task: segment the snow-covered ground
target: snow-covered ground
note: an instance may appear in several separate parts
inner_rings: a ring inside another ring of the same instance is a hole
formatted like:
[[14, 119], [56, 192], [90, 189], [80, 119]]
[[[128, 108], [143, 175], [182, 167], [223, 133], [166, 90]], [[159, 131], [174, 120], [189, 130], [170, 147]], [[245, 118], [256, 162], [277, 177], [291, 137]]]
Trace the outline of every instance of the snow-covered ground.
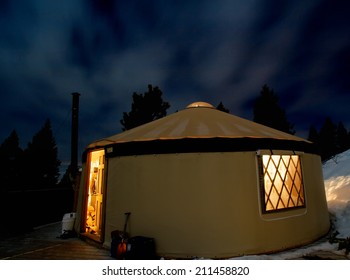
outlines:
[[[350, 150], [348, 150], [327, 161], [323, 166], [323, 171], [326, 195], [327, 199], [328, 207], [330, 213], [334, 224], [335, 230], [340, 233], [336, 236], [339, 238], [345, 238], [350, 236]], [[312, 253], [318, 251], [326, 251], [343, 256], [346, 252], [338, 250], [338, 243], [331, 244], [327, 241], [320, 241], [298, 249], [290, 250], [275, 254], [268, 255], [246, 256], [235, 259], [295, 259]]]

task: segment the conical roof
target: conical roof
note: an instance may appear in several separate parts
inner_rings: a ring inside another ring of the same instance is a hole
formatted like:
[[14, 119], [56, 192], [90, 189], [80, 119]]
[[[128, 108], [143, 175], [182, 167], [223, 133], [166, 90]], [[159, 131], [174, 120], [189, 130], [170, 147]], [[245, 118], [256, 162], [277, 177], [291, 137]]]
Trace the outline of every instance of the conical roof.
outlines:
[[187, 106], [185, 109], [162, 118], [140, 126], [115, 135], [95, 141], [88, 146], [88, 149], [107, 146], [113, 144], [133, 142], [141, 142], [157, 140], [195, 139], [225, 138], [232, 139], [237, 139], [241, 138], [250, 139], [270, 139], [294, 141], [307, 143], [311, 143], [306, 140], [287, 133], [247, 120], [218, 110], [210, 104], [203, 102], [196, 102]]

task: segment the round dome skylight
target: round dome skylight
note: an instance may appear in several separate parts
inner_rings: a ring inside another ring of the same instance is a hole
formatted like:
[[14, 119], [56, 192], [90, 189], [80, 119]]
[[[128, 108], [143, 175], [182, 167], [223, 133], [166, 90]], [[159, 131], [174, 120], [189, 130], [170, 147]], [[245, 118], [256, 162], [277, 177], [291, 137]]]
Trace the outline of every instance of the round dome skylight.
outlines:
[[215, 109], [215, 108], [212, 104], [205, 102], [204, 102], [198, 101], [200, 102], [195, 102], [190, 104], [186, 107], [187, 109], [190, 108], [208, 108]]

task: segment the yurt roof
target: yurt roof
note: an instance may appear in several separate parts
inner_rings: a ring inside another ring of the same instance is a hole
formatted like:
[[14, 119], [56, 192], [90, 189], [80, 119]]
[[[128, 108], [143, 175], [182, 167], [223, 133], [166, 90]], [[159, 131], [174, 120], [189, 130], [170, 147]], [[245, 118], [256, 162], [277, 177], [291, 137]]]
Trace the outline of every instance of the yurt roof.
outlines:
[[197, 139], [225, 138], [228, 139], [267, 139], [295, 141], [306, 143], [311, 143], [308, 141], [298, 137], [233, 115], [216, 109], [215, 107], [208, 103], [202, 102], [196, 102], [187, 106], [185, 109], [162, 118], [115, 135], [98, 140], [90, 144], [86, 149], [92, 149], [120, 143], [143, 142], [158, 140]]

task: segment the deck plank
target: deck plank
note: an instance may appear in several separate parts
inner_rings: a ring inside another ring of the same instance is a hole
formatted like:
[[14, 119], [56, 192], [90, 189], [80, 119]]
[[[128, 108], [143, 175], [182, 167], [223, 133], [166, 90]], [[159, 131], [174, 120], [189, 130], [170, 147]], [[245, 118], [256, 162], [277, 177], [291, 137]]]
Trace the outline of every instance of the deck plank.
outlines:
[[100, 246], [95, 246], [76, 237], [65, 239], [58, 238], [61, 233], [61, 222], [56, 223], [37, 228], [33, 231], [25, 234], [0, 240], [0, 259], [17, 260], [114, 260], [110, 255], [110, 251]]

